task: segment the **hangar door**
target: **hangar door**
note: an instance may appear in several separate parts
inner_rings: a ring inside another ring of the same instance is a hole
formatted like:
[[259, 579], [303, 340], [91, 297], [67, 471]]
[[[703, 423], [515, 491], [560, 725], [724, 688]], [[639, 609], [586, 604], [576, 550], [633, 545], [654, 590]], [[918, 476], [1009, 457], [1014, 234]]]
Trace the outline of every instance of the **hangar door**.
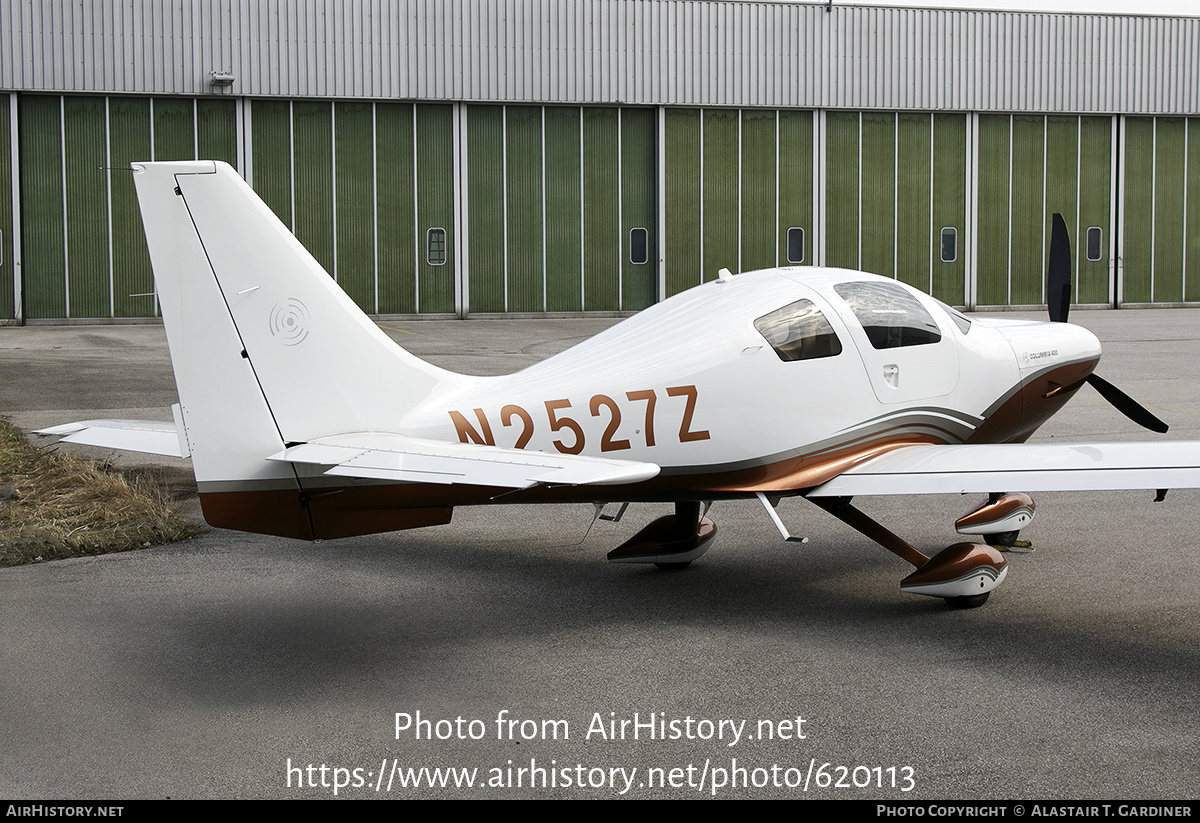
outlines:
[[1124, 117], [1123, 122], [1123, 154], [1119, 264], [1122, 303], [1200, 302], [1200, 118], [1148, 117]]
[[465, 182], [468, 306], [471, 313], [570, 311], [630, 311], [645, 308], [656, 300], [657, 237], [655, 207], [655, 110], [642, 108], [500, 105], [467, 105]]
[[664, 163], [661, 172], [664, 188], [664, 211], [665, 297], [714, 279], [722, 267], [738, 272], [776, 266], [814, 265], [814, 112], [808, 111], [733, 109], [666, 109], [663, 114]]
[[964, 305], [969, 247], [967, 170], [969, 162], [966, 115], [898, 112], [829, 112], [825, 114], [824, 211], [824, 265], [858, 269], [898, 279], [953, 305]]
[[235, 105], [232, 100], [128, 97], [19, 95], [19, 132], [23, 302], [27, 318], [149, 317], [157, 313], [149, 262], [129, 166], [130, 161], [196, 159], [198, 155], [237, 164]]
[[[979, 115], [977, 174], [978, 229], [976, 305], [985, 306], [1045, 304], [1045, 262], [1047, 258], [1052, 214], [1063, 213], [1074, 245], [1075, 282], [1073, 302], [1083, 304], [1110, 303], [1111, 228], [1114, 222], [1114, 189], [1113, 118], [1101, 116], [1015, 115]], [[1086, 252], [1090, 234], [1091, 254]]]
[[358, 305], [369, 314], [449, 314], [455, 311], [456, 273], [454, 203], [453, 105], [357, 101], [251, 100], [247, 178], [256, 191]]
[[13, 170], [10, 120], [12, 95], [0, 95], [0, 324], [16, 316], [16, 298], [18, 285], [15, 281], [16, 240], [14, 233], [13, 197], [6, 195], [13, 190]]

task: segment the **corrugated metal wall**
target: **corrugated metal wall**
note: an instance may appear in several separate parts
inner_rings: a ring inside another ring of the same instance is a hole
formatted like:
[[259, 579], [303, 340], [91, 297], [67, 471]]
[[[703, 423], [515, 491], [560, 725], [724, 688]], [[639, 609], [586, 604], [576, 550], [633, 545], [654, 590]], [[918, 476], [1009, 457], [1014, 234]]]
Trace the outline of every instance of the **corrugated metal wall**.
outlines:
[[118, 3], [108, 0], [8, 0], [0, 6], [0, 90], [195, 95], [209, 93], [211, 71], [231, 71], [236, 78], [232, 93], [255, 96], [395, 98], [459, 101], [787, 108], [1200, 114], [1200, 18], [1182, 18], [963, 11], [798, 4], [659, 0], [157, 0]]

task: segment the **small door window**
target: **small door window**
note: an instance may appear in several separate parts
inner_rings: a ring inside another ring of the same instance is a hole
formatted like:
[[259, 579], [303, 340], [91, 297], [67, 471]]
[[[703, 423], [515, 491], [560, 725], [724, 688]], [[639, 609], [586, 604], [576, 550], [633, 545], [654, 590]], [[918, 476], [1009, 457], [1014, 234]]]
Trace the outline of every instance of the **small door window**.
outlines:
[[649, 259], [648, 236], [648, 229], [639, 227], [631, 229], [630, 234], [630, 263], [637, 265], [646, 264]]
[[957, 230], [953, 227], [946, 227], [941, 230], [940, 259], [943, 262], [955, 262], [957, 259]]
[[446, 242], [446, 230], [442, 228], [428, 228], [426, 241], [427, 263], [433, 266], [440, 266], [445, 264], [447, 259]]
[[791, 264], [799, 264], [803, 262], [805, 255], [805, 233], [803, 227], [792, 227], [787, 230], [786, 251], [787, 262]]
[[1099, 227], [1088, 227], [1086, 234], [1086, 259], [1093, 262], [1098, 261], [1102, 258], [1103, 245], [1102, 240], [1102, 229]]

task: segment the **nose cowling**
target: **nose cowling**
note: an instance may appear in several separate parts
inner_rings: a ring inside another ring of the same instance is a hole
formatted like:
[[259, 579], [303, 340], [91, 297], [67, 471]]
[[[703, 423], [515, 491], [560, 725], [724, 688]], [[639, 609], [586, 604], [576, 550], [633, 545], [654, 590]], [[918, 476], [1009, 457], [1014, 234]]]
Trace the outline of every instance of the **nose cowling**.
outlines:
[[1013, 350], [1022, 378], [1047, 370], [1071, 364], [1090, 362], [1093, 369], [1101, 356], [1101, 346], [1098, 338], [1087, 329], [1065, 323], [1018, 321], [1001, 321], [994, 325], [1005, 336]]
[[1019, 370], [1020, 380], [1017, 387], [992, 410], [984, 424], [977, 429], [968, 442], [1023, 442], [1066, 403], [1091, 375], [1100, 358], [1100, 342], [1090, 331], [1070, 324], [998, 319], [990, 324], [1004, 336], [1012, 350]]

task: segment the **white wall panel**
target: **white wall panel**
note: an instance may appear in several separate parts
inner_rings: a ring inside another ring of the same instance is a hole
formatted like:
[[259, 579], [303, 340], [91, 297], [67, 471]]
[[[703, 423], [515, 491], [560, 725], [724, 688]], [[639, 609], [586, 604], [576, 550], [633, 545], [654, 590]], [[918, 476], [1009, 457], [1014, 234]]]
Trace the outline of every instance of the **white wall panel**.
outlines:
[[211, 71], [231, 70], [237, 81], [227, 94], [525, 102], [822, 108], [1200, 114], [1200, 18], [1024, 13], [890, 8], [686, 0], [7, 0], [0, 4], [0, 90], [188, 95], [212, 93]]

